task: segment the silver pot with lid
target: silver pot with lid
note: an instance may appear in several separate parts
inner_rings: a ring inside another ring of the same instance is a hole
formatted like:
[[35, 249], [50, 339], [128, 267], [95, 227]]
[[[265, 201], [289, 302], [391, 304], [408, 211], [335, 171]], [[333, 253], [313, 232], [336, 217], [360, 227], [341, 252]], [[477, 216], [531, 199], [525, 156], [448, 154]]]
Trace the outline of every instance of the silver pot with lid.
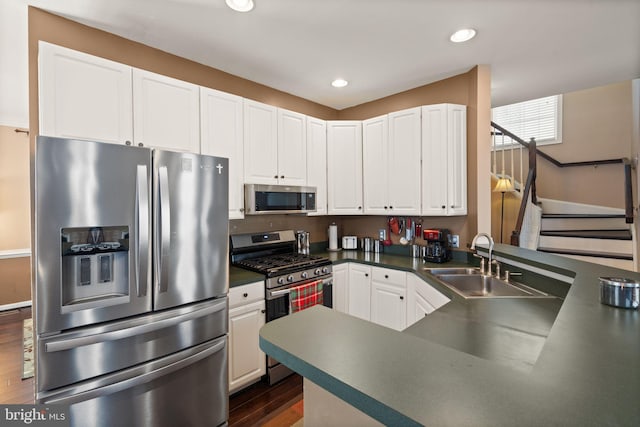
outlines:
[[615, 277], [600, 277], [600, 300], [602, 304], [604, 304], [616, 307], [636, 309], [640, 306], [640, 282], [632, 279]]

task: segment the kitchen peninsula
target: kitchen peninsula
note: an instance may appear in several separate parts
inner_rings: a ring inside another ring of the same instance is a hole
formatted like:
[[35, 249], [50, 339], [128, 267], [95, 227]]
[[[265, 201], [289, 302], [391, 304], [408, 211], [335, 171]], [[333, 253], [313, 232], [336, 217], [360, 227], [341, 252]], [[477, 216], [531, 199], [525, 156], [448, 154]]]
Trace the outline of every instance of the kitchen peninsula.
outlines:
[[[520, 426], [579, 425], [639, 425], [640, 413], [637, 397], [640, 393], [640, 312], [606, 306], [599, 303], [599, 276], [622, 276], [640, 279], [639, 274], [504, 245], [496, 245], [495, 254], [506, 263], [571, 279], [561, 300], [547, 300], [556, 305], [549, 331], [538, 333], [535, 326], [522, 332], [523, 318], [533, 315], [526, 306], [518, 307], [517, 299], [465, 299], [443, 287], [409, 257], [382, 255], [373, 260], [365, 260], [362, 254], [349, 251], [329, 255], [335, 263], [357, 262], [414, 272], [450, 298], [450, 302], [401, 333], [324, 307], [315, 307], [267, 324], [260, 331], [260, 346], [266, 352], [305, 377], [305, 425], [318, 425], [339, 412], [338, 406], [325, 407], [328, 397], [345, 401], [354, 412], [387, 425]], [[527, 337], [540, 335], [542, 346], [532, 349], [531, 365], [513, 364], [483, 354], [483, 348], [509, 333], [514, 347], [522, 346], [522, 355], [527, 355]], [[500, 314], [510, 322], [499, 323], [491, 313]]]

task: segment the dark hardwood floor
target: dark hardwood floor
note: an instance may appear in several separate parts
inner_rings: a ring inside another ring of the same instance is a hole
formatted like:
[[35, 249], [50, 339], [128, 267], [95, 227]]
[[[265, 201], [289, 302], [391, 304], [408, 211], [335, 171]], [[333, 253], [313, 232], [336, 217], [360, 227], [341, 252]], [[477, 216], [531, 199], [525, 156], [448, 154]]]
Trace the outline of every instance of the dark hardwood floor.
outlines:
[[23, 350], [23, 336], [22, 331], [24, 319], [31, 317], [31, 307], [1, 312], [0, 313], [0, 403], [11, 404], [30, 404], [34, 403], [34, 382], [33, 378], [22, 380]]
[[[253, 385], [231, 396], [229, 400], [229, 427], [256, 426], [261, 426], [273, 420], [293, 405], [302, 399], [302, 378], [297, 375], [293, 375], [271, 387], [262, 382]], [[23, 349], [22, 338], [22, 331], [23, 319], [31, 317], [31, 308], [0, 312], [0, 403], [7, 404], [34, 404], [34, 379], [22, 380], [22, 355]], [[286, 427], [282, 424], [277, 427]]]

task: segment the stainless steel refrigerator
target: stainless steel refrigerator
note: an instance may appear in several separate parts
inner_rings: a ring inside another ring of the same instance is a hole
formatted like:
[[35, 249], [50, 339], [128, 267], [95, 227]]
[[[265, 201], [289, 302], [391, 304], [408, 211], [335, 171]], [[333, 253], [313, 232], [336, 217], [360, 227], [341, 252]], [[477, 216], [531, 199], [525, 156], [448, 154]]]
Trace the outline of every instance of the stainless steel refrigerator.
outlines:
[[228, 412], [227, 334], [228, 330], [228, 159], [87, 141], [37, 137], [35, 159], [35, 265], [34, 306], [36, 346], [36, 403], [69, 405], [71, 426], [214, 426], [227, 424]]

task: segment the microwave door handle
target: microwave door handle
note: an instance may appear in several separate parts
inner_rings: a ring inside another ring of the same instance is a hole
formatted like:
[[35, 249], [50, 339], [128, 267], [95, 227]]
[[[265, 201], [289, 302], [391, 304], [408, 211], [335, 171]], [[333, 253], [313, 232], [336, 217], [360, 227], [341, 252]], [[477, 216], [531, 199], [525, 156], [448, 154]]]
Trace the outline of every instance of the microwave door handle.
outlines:
[[[42, 404], [56, 404], [71, 405], [77, 403], [91, 400], [112, 394], [144, 384], [148, 383], [162, 377], [185, 368], [217, 353], [224, 349], [227, 343], [225, 339], [197, 353], [188, 356], [173, 363], [169, 363], [157, 369], [114, 383], [82, 392], [74, 392], [73, 387], [69, 391], [71, 392], [58, 397], [54, 396], [43, 399]], [[109, 377], [116, 378], [122, 374], [115, 373], [104, 379], [108, 381]]]
[[162, 166], [158, 168], [158, 180], [159, 186], [158, 201], [158, 218], [156, 230], [156, 279], [159, 292], [166, 292], [168, 288], [168, 260], [170, 244], [170, 199], [167, 166]]
[[147, 165], [138, 165], [136, 177], [136, 212], [135, 214], [137, 222], [136, 227], [136, 245], [134, 254], [136, 287], [138, 297], [146, 296], [147, 292], [148, 270], [149, 238], [149, 191], [147, 169]]

